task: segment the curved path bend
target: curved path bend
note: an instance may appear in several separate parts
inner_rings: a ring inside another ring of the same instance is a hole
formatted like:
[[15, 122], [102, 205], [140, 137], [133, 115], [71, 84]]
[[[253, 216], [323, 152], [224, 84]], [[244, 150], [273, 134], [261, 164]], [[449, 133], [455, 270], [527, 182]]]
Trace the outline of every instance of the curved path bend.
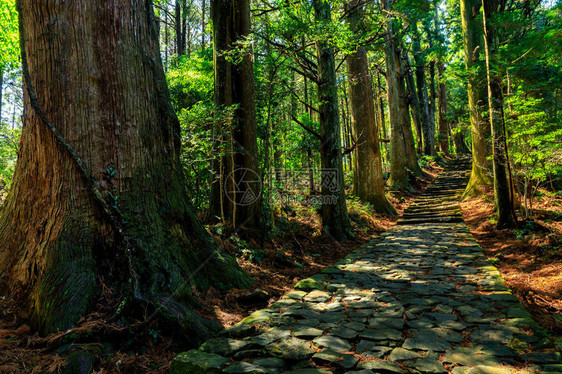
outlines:
[[299, 282], [294, 290], [268, 308], [254, 312], [238, 324], [221, 332], [218, 336], [205, 342], [199, 349], [181, 353], [172, 361], [170, 373], [365, 373], [444, 373], [465, 374], [562, 373], [562, 358], [554, 349], [546, 335], [505, 285], [497, 269], [489, 263], [461, 218], [458, 198], [467, 181], [469, 160], [462, 159], [451, 162], [422, 195], [408, 208], [398, 225], [322, 272]]

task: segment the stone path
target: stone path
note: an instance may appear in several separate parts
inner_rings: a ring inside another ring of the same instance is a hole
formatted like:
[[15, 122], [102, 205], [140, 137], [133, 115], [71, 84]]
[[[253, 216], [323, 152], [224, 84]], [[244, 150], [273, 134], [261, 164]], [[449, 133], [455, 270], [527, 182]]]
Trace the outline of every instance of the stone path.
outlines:
[[562, 373], [562, 360], [544, 333], [504, 284], [497, 269], [486, 261], [481, 249], [463, 222], [457, 200], [466, 182], [468, 159], [450, 163], [423, 195], [406, 211], [399, 225], [361, 248], [333, 266], [297, 284], [294, 291], [286, 295], [267, 309], [256, 311], [238, 324], [221, 332], [218, 337], [208, 340], [197, 350], [182, 353], [173, 360], [170, 373], [356, 373], [446, 373], [463, 374]]

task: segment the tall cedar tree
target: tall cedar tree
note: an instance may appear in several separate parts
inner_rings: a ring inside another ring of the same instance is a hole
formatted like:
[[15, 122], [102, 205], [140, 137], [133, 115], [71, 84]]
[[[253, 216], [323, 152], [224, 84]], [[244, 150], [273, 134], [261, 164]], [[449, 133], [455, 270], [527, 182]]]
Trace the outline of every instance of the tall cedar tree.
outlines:
[[228, 145], [226, 150], [214, 150], [221, 153], [217, 158], [215, 170], [217, 177], [212, 186], [211, 201], [211, 214], [224, 218], [232, 223], [234, 227], [244, 227], [250, 229], [255, 234], [262, 235], [263, 219], [258, 157], [254, 78], [253, 69], [253, 57], [251, 49], [245, 42], [250, 33], [250, 7], [249, 0], [211, 0], [211, 15], [213, 22], [214, 61], [215, 75], [214, 101], [218, 109], [236, 105], [231, 126], [220, 125], [217, 131], [222, 143]]
[[405, 63], [402, 57], [402, 51], [396, 48], [395, 52], [396, 54], [395, 61], [397, 65], [397, 70], [399, 74], [398, 89], [400, 100], [400, 122], [404, 143], [404, 147], [406, 158], [406, 167], [411, 173], [417, 176], [422, 176], [423, 172], [418, 163], [415, 142], [412, 130], [412, 125], [409, 108], [410, 106], [410, 101], [406, 87], [406, 80]]
[[[320, 128], [322, 139], [320, 150], [322, 172], [321, 179], [321, 195], [324, 200], [322, 206], [322, 218], [324, 229], [333, 237], [338, 240], [344, 240], [353, 237], [351, 229], [345, 198], [341, 140], [341, 132], [339, 118], [336, 71], [334, 49], [325, 38], [325, 36], [320, 36], [320, 40], [316, 42], [318, 62], [318, 96], [320, 104], [319, 115]], [[325, 0], [313, 0], [316, 21], [322, 26], [330, 25], [331, 20], [331, 7], [329, 2]]]
[[[390, 146], [390, 161], [391, 165], [390, 176], [390, 184], [393, 188], [398, 189], [408, 188], [409, 184], [406, 171], [406, 162], [405, 145], [401, 121], [401, 114], [399, 88], [400, 78], [399, 63], [396, 59], [396, 44], [393, 31], [391, 12], [389, 12], [386, 17], [385, 55], [386, 69], [387, 92], [390, 122]], [[385, 10], [390, 11], [390, 4], [389, 0], [383, 0]]]
[[32, 324], [42, 332], [68, 329], [96, 305], [95, 301], [108, 286], [115, 295], [127, 295], [121, 313], [153, 310], [188, 329], [196, 339], [206, 332], [204, 325], [187, 307], [192, 302], [191, 287], [243, 287], [248, 281], [232, 258], [222, 254], [194, 215], [185, 189], [180, 157], [180, 125], [171, 106], [160, 57], [156, 26], [150, 2], [139, 0], [56, 2], [21, 0], [18, 5], [25, 92], [21, 146], [12, 188], [0, 214], [0, 271], [3, 285], [27, 304]]
[[483, 10], [483, 24], [485, 48], [486, 70], [487, 74], [488, 88], [489, 119], [490, 123], [492, 140], [494, 187], [495, 204], [498, 215], [497, 228], [513, 227], [517, 224], [513, 207], [507, 150], [505, 122], [503, 107], [504, 103], [503, 97], [501, 77], [497, 70], [497, 56], [499, 45], [498, 38], [493, 19], [499, 12], [500, 1], [496, 0], [482, 0]]
[[481, 0], [461, 0], [460, 4], [465, 64], [469, 74], [467, 85], [468, 102], [470, 115], [472, 146], [472, 167], [471, 176], [465, 194], [470, 194], [478, 191], [482, 186], [491, 184], [491, 167], [487, 157], [491, 155], [490, 136], [490, 125], [484, 113], [487, 109], [487, 96], [485, 78], [477, 71], [481, 69], [483, 61], [481, 57], [484, 47], [481, 19], [479, 13], [481, 6]]
[[[354, 138], [357, 143], [354, 160], [354, 193], [362, 200], [371, 203], [376, 211], [384, 213], [397, 214], [394, 208], [387, 200], [384, 191], [384, 181], [382, 171], [382, 162], [379, 141], [379, 130], [376, 122], [371, 77], [368, 68], [367, 52], [365, 46], [359, 46], [346, 60], [348, 77]], [[347, 20], [352, 31], [356, 34], [361, 33], [360, 26], [363, 20], [364, 8], [361, 0], [353, 0], [347, 5], [350, 10]]]
[[423, 138], [424, 154], [427, 155], [431, 155], [432, 144], [431, 133], [431, 123], [430, 118], [428, 93], [426, 80], [424, 55], [421, 49], [421, 37], [417, 28], [417, 25], [413, 25], [413, 53], [415, 65], [415, 70], [416, 82], [418, 93], [418, 97], [420, 108], [420, 118]]

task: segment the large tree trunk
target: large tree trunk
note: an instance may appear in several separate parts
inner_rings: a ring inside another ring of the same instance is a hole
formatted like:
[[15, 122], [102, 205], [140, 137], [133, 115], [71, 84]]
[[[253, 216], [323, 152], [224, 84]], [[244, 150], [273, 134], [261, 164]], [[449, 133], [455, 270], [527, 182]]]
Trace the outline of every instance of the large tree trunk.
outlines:
[[[102, 2], [93, 0], [51, 4], [45, 1], [21, 0], [20, 19], [25, 88], [22, 141], [12, 189], [0, 213], [0, 271], [3, 275], [2, 284], [28, 303], [32, 324], [43, 332], [68, 329], [97, 304], [93, 301], [102, 293], [102, 282], [117, 294], [128, 295], [123, 304], [129, 312], [142, 309], [137, 301], [146, 307], [157, 306], [162, 312], [199, 333], [203, 332], [195, 316], [184, 306], [192, 302], [191, 288], [242, 286], [247, 281], [233, 259], [222, 254], [197, 220], [188, 202], [180, 160], [180, 131], [178, 121], [171, 106], [161, 63], [153, 13], [147, 2], [139, 0]], [[45, 36], [45, 29], [51, 30], [50, 36]]]
[[[394, 207], [387, 200], [384, 191], [381, 154], [379, 142], [379, 130], [376, 123], [371, 78], [368, 68], [367, 52], [365, 47], [358, 47], [353, 54], [349, 55], [347, 59], [347, 66], [349, 87], [352, 111], [352, 123], [355, 140], [357, 144], [355, 155], [354, 180], [354, 193], [362, 200], [371, 203], [377, 212], [396, 214]], [[358, 0], [352, 0], [349, 5], [352, 10], [348, 17], [348, 21], [352, 31], [358, 32], [359, 26], [363, 20], [364, 8], [358, 4]]]
[[422, 54], [420, 43], [420, 36], [416, 28], [414, 28], [413, 51], [415, 66], [416, 85], [418, 92], [418, 98], [420, 105], [420, 117], [423, 137], [424, 153], [426, 155], [431, 155], [431, 146], [432, 144], [430, 134], [431, 125], [430, 121], [428, 96], [425, 73], [425, 68], [424, 57]]
[[417, 155], [415, 147], [415, 143], [412, 131], [411, 119], [409, 109], [409, 99], [406, 87], [406, 76], [404, 62], [401, 56], [401, 51], [396, 49], [396, 56], [397, 70], [399, 73], [399, 84], [398, 88], [400, 100], [400, 121], [404, 142], [404, 148], [406, 156], [406, 166], [415, 176], [422, 176], [423, 172], [420, 167], [417, 160]]
[[[318, 70], [319, 75], [318, 84], [318, 97], [320, 104], [319, 112], [320, 131], [323, 140], [320, 146], [320, 150], [322, 171], [321, 176], [322, 214], [323, 227], [329, 234], [337, 240], [344, 240], [353, 237], [347, 210], [345, 197], [341, 142], [341, 131], [339, 122], [336, 71], [334, 53], [334, 48], [326, 41], [322, 40], [317, 42]], [[330, 4], [324, 0], [313, 0], [316, 21], [323, 25], [328, 24], [331, 20], [331, 11]]]
[[516, 222], [512, 199], [511, 188], [508, 172], [509, 167], [508, 160], [503, 105], [502, 81], [497, 69], [495, 69], [497, 59], [498, 39], [494, 28], [490, 23], [491, 18], [496, 14], [499, 3], [497, 0], [482, 0], [483, 8], [483, 22], [488, 88], [489, 118], [491, 127], [493, 158], [494, 188], [495, 204], [498, 215], [497, 228], [514, 227]]
[[438, 66], [439, 97], [439, 120], [438, 133], [439, 147], [440, 151], [447, 156], [449, 156], [449, 126], [447, 116], [447, 93], [446, 82], [444, 77], [444, 73], [445, 69], [444, 65], [441, 61]]
[[[401, 123], [399, 87], [399, 72], [397, 65], [395, 50], [395, 43], [392, 25], [392, 17], [388, 13], [386, 23], [387, 32], [385, 38], [385, 52], [387, 91], [391, 132], [390, 137], [390, 162], [391, 166], [390, 173], [390, 185], [395, 189], [401, 189], [408, 188], [409, 184], [406, 171], [406, 158], [403, 133]], [[384, 0], [384, 8], [390, 12], [389, 0]]]
[[490, 184], [491, 168], [490, 164], [487, 158], [491, 153], [490, 139], [490, 124], [483, 114], [487, 110], [486, 89], [485, 79], [482, 74], [479, 74], [474, 71], [475, 65], [482, 65], [480, 54], [484, 49], [481, 32], [482, 28], [477, 17], [481, 5], [480, 0], [460, 0], [462, 28], [464, 44], [465, 63], [469, 76], [467, 84], [468, 104], [470, 115], [472, 146], [472, 167], [471, 176], [465, 192], [465, 194], [469, 194], [478, 192], [481, 186]]
[[235, 111], [231, 127], [222, 126], [222, 141], [230, 146], [231, 152], [227, 152], [218, 163], [223, 165], [219, 170], [219, 183], [213, 185], [211, 212], [216, 215], [219, 209], [223, 217], [235, 227], [244, 227], [261, 236], [263, 225], [263, 216], [261, 206], [261, 186], [259, 174], [255, 104], [255, 94], [253, 68], [253, 57], [251, 52], [243, 51], [239, 64], [234, 64], [228, 60], [227, 54], [250, 34], [250, 15], [249, 0], [212, 0], [211, 5], [211, 15], [213, 20], [215, 79], [215, 105], [219, 108], [224, 108], [234, 104], [238, 105]]

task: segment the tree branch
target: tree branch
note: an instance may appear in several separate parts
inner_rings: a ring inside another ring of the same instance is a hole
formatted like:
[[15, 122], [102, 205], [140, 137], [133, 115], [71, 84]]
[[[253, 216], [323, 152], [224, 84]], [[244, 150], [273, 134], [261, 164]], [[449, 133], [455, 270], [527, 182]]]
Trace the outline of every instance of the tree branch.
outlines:
[[324, 142], [325, 139], [317, 132], [311, 128], [309, 127], [299, 120], [293, 115], [291, 115], [293, 121], [300, 125], [300, 126], [308, 132], [316, 137], [322, 142]]

